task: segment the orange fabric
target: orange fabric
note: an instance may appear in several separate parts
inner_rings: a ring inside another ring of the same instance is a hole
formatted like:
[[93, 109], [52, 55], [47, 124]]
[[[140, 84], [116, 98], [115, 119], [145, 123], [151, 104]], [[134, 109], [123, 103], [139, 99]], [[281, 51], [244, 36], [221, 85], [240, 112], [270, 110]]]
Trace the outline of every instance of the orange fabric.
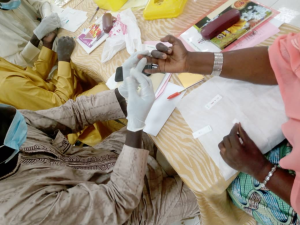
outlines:
[[291, 170], [296, 171], [296, 175], [291, 196], [291, 205], [297, 213], [300, 213], [300, 162], [299, 164], [300, 156], [300, 33], [296, 34], [290, 34], [279, 37], [269, 49], [270, 61], [276, 76], [285, 105], [286, 113], [290, 120], [281, 127], [285, 136], [289, 141], [293, 147], [292, 153], [281, 160], [280, 163], [281, 167]]

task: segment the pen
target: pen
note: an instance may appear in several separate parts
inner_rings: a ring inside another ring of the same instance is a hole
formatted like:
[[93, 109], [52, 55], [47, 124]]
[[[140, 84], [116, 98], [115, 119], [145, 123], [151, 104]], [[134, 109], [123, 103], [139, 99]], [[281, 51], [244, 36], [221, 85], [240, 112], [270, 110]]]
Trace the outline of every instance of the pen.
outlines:
[[99, 9], [99, 7], [97, 7], [95, 12], [90, 21], [88, 22], [91, 23], [97, 13]]
[[183, 90], [179, 92], [177, 92], [169, 96], [167, 99], [169, 99], [169, 100], [174, 98], [178, 96], [183, 92], [192, 87], [200, 83], [202, 83], [206, 80], [203, 79], [191, 85]]

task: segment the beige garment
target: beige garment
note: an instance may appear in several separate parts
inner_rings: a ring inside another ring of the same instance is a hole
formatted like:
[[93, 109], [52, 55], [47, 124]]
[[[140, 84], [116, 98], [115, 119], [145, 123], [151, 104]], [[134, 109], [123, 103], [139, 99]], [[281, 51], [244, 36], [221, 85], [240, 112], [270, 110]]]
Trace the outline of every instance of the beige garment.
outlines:
[[[51, 10], [49, 11], [50, 4], [45, 0], [21, 0], [21, 5], [17, 9], [11, 10], [0, 10], [0, 28], [1, 32], [0, 37], [0, 57], [4, 58], [8, 61], [14, 64], [24, 67], [29, 66], [33, 66], [33, 62], [35, 62], [40, 51], [40, 50], [30, 43], [30, 40], [33, 34], [33, 31], [40, 23], [38, 19], [45, 17]], [[44, 6], [48, 5], [48, 7]]]
[[124, 145], [126, 129], [115, 132], [94, 148], [89, 147], [83, 148], [70, 145], [64, 135], [77, 132], [97, 121], [125, 118], [114, 91], [106, 91], [89, 97], [83, 96], [79, 97], [76, 102], [70, 100], [65, 104], [57, 108], [35, 112], [27, 110], [20, 111], [25, 116], [28, 127], [27, 141], [22, 145], [16, 172], [11, 174], [0, 181], [0, 225], [35, 224], [49, 225], [60, 224], [67, 225], [132, 224], [166, 224], [171, 221], [199, 214], [196, 199], [192, 192], [184, 186], [179, 177], [166, 177], [164, 173], [153, 157], [147, 155], [152, 152], [153, 143], [145, 134], [143, 138], [144, 148], [149, 150], [131, 148]]

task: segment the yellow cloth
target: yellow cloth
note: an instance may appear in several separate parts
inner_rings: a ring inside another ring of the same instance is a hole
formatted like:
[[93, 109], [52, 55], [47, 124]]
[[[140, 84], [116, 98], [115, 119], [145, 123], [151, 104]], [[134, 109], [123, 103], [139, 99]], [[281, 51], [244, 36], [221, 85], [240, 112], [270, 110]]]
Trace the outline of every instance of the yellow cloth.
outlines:
[[[93, 80], [81, 71], [77, 69], [73, 63], [63, 62], [58, 62], [58, 69], [53, 73], [53, 77], [51, 80], [47, 80], [49, 74], [57, 59], [56, 53], [47, 48], [43, 47], [36, 62], [35, 62], [33, 67], [24, 68], [10, 63], [4, 59], [0, 57], [0, 89], [1, 87], [0, 103], [12, 105], [18, 109], [41, 110], [59, 106], [63, 104], [70, 99], [74, 99], [80, 95], [88, 95], [95, 94], [102, 91], [108, 90], [107, 86], [103, 83], [98, 84]], [[86, 144], [93, 146], [113, 132], [124, 126], [120, 123], [113, 121], [109, 121], [105, 123], [99, 122], [92, 127], [88, 127], [79, 134], [74, 134], [68, 137], [71, 144], [75, 143], [80, 134], [79, 140]]]

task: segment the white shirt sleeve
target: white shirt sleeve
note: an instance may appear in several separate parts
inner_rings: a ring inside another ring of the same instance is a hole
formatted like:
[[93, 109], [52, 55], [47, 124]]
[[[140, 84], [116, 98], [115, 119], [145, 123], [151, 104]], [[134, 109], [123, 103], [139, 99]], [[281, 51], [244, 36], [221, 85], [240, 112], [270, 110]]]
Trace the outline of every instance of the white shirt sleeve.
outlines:
[[45, 2], [42, 6], [40, 12], [40, 13], [43, 19], [44, 18], [48, 16], [51, 15], [52, 11], [52, 8], [50, 3], [49, 2]]
[[40, 14], [42, 18], [49, 16], [52, 12], [51, 4], [48, 1], [44, 0], [27, 0], [30, 5], [32, 5], [33, 8]]
[[28, 65], [32, 65], [37, 58], [40, 52], [40, 49], [36, 47], [30, 42], [28, 42], [28, 43], [22, 51], [17, 53], [16, 54], [5, 57], [6, 60], [14, 64], [18, 65], [22, 67], [27, 67]]

